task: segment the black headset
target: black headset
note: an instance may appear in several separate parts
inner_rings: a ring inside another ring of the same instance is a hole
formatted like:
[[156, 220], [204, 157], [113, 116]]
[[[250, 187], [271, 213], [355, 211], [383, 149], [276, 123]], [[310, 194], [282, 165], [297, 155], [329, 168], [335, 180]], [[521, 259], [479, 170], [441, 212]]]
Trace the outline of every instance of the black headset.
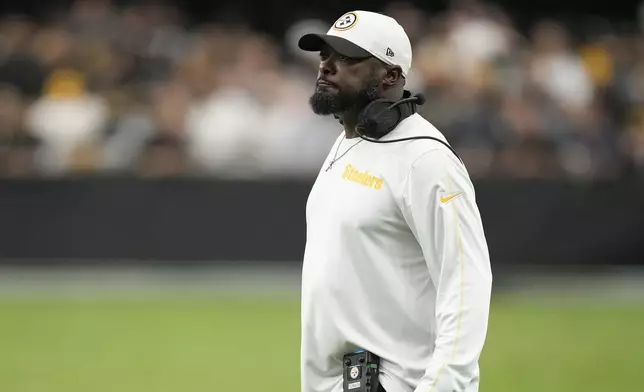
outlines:
[[428, 136], [417, 136], [388, 140], [379, 140], [397, 127], [400, 122], [417, 112], [417, 105], [422, 105], [426, 102], [424, 96], [417, 94], [413, 95], [410, 91], [405, 90], [402, 99], [395, 102], [384, 99], [375, 100], [371, 102], [359, 113], [356, 128], [356, 132], [360, 138], [373, 143], [392, 143], [410, 140], [423, 139], [429, 139], [437, 141], [447, 147], [462, 163], [462, 160], [454, 149], [444, 141], [434, 137]]

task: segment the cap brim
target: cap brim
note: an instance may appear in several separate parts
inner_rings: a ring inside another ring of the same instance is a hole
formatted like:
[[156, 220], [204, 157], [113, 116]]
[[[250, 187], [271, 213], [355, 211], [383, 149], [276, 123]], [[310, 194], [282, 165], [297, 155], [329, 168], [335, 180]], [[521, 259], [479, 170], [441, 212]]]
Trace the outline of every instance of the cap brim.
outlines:
[[326, 44], [339, 54], [351, 58], [356, 58], [358, 59], [372, 57], [372, 54], [359, 46], [343, 38], [325, 34], [306, 34], [300, 38], [298, 44], [299, 48], [305, 51], [320, 51]]

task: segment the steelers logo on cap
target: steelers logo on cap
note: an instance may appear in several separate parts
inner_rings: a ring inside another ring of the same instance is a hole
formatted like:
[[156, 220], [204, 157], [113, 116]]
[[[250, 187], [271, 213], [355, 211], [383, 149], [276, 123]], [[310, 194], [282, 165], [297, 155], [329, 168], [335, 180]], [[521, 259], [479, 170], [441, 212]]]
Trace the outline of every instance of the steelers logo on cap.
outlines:
[[356, 23], [358, 18], [356, 14], [352, 12], [349, 12], [344, 15], [338, 19], [334, 25], [335, 30], [347, 30], [353, 27]]

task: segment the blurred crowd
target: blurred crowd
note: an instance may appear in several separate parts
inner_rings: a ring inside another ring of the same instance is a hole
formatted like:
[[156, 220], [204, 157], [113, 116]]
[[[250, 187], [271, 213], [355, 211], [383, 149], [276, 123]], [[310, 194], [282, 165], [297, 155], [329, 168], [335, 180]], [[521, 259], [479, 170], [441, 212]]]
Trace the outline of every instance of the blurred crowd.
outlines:
[[[342, 128], [334, 118], [315, 116], [308, 107], [308, 98], [313, 92], [318, 56], [296, 50], [297, 38], [305, 31], [326, 32], [332, 20], [300, 20], [278, 38], [237, 24], [188, 25], [178, 9], [165, 5], [136, 5], [117, 7], [108, 0], [77, 0], [69, 9], [38, 22], [19, 15], [4, 15], [0, 21], [0, 177], [95, 175], [171, 176], [202, 176], [248, 178], [314, 176]], [[526, 32], [519, 32], [510, 16], [499, 8], [471, 0], [454, 2], [445, 12], [430, 15], [406, 3], [393, 3], [381, 11], [397, 18], [407, 31], [414, 46], [413, 68], [406, 87], [425, 94], [427, 101], [420, 113], [447, 135], [475, 178], [538, 178], [615, 179], [644, 174], [644, 33], [637, 28], [618, 30], [605, 21], [573, 33], [570, 25], [552, 20], [539, 20]]]

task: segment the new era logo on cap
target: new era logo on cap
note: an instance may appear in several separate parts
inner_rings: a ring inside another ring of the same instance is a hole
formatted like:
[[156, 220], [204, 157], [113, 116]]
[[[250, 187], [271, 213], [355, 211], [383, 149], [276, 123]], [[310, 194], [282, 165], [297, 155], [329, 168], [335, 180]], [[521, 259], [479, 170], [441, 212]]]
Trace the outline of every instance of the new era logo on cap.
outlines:
[[300, 39], [299, 45], [301, 49], [311, 51], [318, 51], [325, 43], [339, 53], [348, 57], [366, 57], [370, 55], [388, 64], [400, 67], [402, 73], [405, 78], [411, 68], [412, 50], [410, 41], [402, 26], [394, 19], [383, 14], [366, 11], [350, 11], [338, 18], [326, 34], [307, 34]]

